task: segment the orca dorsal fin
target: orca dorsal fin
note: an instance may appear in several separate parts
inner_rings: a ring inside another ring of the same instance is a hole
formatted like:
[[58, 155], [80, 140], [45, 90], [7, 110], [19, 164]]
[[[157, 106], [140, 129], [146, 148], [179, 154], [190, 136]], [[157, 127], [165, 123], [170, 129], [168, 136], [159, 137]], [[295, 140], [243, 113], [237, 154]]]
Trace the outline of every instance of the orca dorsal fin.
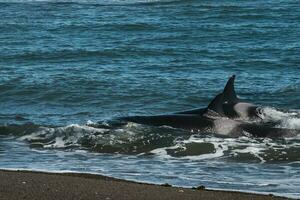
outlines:
[[205, 112], [213, 111], [221, 116], [225, 116], [223, 109], [224, 96], [223, 93], [221, 93], [217, 95], [210, 103], [207, 107], [207, 111]]
[[232, 75], [227, 82], [227, 83], [223, 91], [224, 97], [224, 102], [232, 104], [235, 103], [237, 103], [239, 100], [235, 92], [234, 86], [235, 76], [236, 75]]

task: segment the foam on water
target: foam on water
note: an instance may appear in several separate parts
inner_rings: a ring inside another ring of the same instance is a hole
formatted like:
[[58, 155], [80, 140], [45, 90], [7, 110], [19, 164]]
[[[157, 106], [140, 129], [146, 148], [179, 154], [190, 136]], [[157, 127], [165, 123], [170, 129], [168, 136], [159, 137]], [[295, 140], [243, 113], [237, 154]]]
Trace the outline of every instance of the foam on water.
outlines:
[[[27, 168], [46, 171], [65, 170], [69, 171], [98, 173], [124, 179], [152, 183], [169, 183], [180, 186], [191, 186], [204, 185], [209, 188], [236, 189], [244, 191], [266, 192], [296, 198], [299, 194], [298, 190], [300, 183], [297, 177], [300, 154], [300, 138], [256, 138], [244, 136], [236, 138], [221, 137], [213, 134], [203, 133], [197, 131], [191, 132], [168, 127], [155, 127], [140, 125], [133, 123], [118, 123], [114, 121], [94, 122], [90, 120], [85, 124], [71, 124], [66, 126], [50, 127], [30, 124], [20, 125], [6, 125], [0, 128], [2, 140], [0, 139], [0, 155], [5, 154], [3, 168]], [[271, 108], [265, 108], [263, 122], [275, 122], [282, 126], [284, 120], [289, 122], [288, 128], [295, 127], [291, 123], [294, 119], [297, 126], [298, 111], [284, 112]], [[27, 160], [32, 160], [29, 167]], [[15, 163], [16, 158], [21, 162]], [[4, 145], [4, 151], [1, 149]]]
[[295, 129], [300, 130], [300, 111], [298, 110], [293, 110], [290, 112], [286, 112], [278, 110], [275, 108], [269, 107], [265, 107], [262, 109], [262, 113], [260, 115], [264, 122], [274, 122], [278, 123], [277, 127], [282, 128]]
[[[0, 151], [2, 158], [2, 168], [11, 169], [26, 169], [44, 171], [62, 171], [92, 173], [101, 174], [136, 181], [161, 184], [166, 182], [175, 185], [188, 187], [204, 185], [208, 188], [223, 189], [231, 190], [235, 189], [241, 191], [269, 193], [297, 198], [300, 192], [297, 189], [300, 185], [299, 179], [297, 177], [299, 163], [297, 161], [289, 163], [275, 164], [267, 164], [260, 162], [251, 162], [247, 161], [243, 164], [241, 160], [232, 162], [228, 161], [224, 162], [225, 157], [222, 159], [209, 157], [205, 159], [200, 155], [198, 160], [196, 156], [176, 157], [168, 155], [167, 151], [159, 149], [153, 151], [154, 155], [128, 155], [95, 153], [79, 150], [66, 151], [51, 149], [30, 149], [23, 142], [14, 140], [13, 138], [3, 138], [1, 135], [0, 147], [5, 147], [11, 151]], [[187, 140], [183, 141], [183, 143], [189, 144], [188, 140], [195, 142], [214, 142], [218, 145], [228, 143], [232, 145], [248, 144], [248, 138], [240, 138], [239, 143], [234, 139], [226, 138], [227, 141], [223, 142], [221, 138], [199, 139], [192, 136]], [[241, 150], [242, 154], [251, 151], [255, 153], [259, 142], [251, 147], [245, 147], [245, 151]], [[19, 159], [17, 164], [14, 159]], [[168, 149], [175, 149], [173, 146]]]
[[[298, 153], [297, 153], [300, 148], [299, 141], [299, 136], [292, 138], [280, 138], [276, 139], [266, 138], [254, 138], [250, 136], [244, 136], [236, 138], [221, 137], [211, 134], [204, 134], [200, 132], [192, 132], [166, 127], [152, 127], [140, 125], [134, 123], [116, 124], [111, 124], [107, 122], [96, 123], [89, 120], [85, 125], [74, 124], [63, 127], [44, 127], [42, 126], [30, 133], [19, 137], [19, 140], [28, 142], [32, 148], [53, 149], [80, 149], [92, 152], [107, 153], [117, 153], [143, 155], [152, 154], [162, 158], [170, 159], [170, 158], [194, 160], [219, 159], [223, 159], [247, 162], [267, 162], [286, 161], [291, 162], [299, 160]], [[271, 119], [280, 124], [281, 128], [284, 119], [291, 123], [293, 119], [286, 116], [291, 116], [295, 117], [295, 113], [284, 113], [268, 108], [264, 110], [265, 116], [264, 120], [270, 121]], [[286, 128], [295, 128], [290, 125]], [[19, 130], [16, 126], [14, 129]]]
[[65, 127], [52, 128], [44, 127], [40, 127], [39, 130], [32, 133], [28, 135], [25, 135], [19, 138], [20, 140], [29, 141], [34, 145], [38, 145], [38, 144], [43, 146], [43, 148], [64, 148], [77, 146], [80, 144], [80, 140], [83, 136], [88, 135], [96, 135], [99, 133], [103, 133], [107, 130], [99, 128], [94, 128], [89, 126], [83, 125], [73, 124]]

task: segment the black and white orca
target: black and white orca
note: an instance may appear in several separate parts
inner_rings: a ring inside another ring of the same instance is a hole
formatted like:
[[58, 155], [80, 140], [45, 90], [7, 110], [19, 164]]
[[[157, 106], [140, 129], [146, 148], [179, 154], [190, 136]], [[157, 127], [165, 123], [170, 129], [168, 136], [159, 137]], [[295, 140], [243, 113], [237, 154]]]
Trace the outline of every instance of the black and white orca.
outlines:
[[[262, 109], [261, 107], [244, 101], [238, 98], [235, 91], [234, 84], [235, 79], [235, 75], [234, 75], [229, 78], [223, 91], [224, 98], [223, 107], [223, 111], [225, 115], [229, 118], [234, 119], [241, 119], [245, 120], [254, 119], [260, 119], [262, 114]], [[195, 109], [184, 111], [173, 113], [176, 114], [198, 114], [200, 115], [204, 113], [206, 109], [204, 108], [199, 108]]]
[[125, 122], [132, 122], [152, 126], [169, 126], [174, 128], [178, 128], [190, 130], [194, 130], [214, 133], [220, 135], [228, 136], [233, 137], [237, 137], [245, 135], [247, 136], [262, 137], [291, 137], [297, 135], [299, 132], [299, 130], [289, 129], [275, 128], [265, 124], [261, 124], [251, 123], [239, 120], [234, 120], [227, 117], [224, 108], [224, 104], [228, 103], [228, 98], [222, 93], [216, 96], [206, 108], [202, 108], [201, 112], [185, 113], [178, 113], [162, 115], [142, 116], [131, 116], [118, 118], [118, 120]]

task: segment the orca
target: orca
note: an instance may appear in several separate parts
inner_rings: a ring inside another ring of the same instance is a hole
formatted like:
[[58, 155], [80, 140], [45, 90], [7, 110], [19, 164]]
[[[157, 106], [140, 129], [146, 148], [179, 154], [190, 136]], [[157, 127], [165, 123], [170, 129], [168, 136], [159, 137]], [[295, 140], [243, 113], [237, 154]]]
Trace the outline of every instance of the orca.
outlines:
[[236, 75], [232, 75], [229, 79], [223, 91], [224, 97], [224, 102], [223, 107], [225, 115], [229, 117], [230, 118], [253, 119], [261, 119], [262, 109], [260, 106], [254, 105], [254, 104], [243, 101], [237, 97], [234, 86], [235, 76]]
[[[227, 82], [224, 88], [223, 93], [224, 97], [223, 110], [224, 114], [229, 118], [234, 119], [238, 118], [241, 119], [246, 120], [250, 119], [255, 120], [261, 119], [262, 112], [262, 108], [253, 104], [240, 100], [237, 96], [234, 87], [235, 75], [232, 75]], [[174, 113], [175, 114], [196, 114], [201, 115], [207, 110], [204, 108], [199, 108], [195, 109], [183, 111], [182, 111]]]
[[267, 124], [261, 124], [251, 123], [239, 120], [234, 120], [227, 117], [224, 111], [223, 106], [226, 99], [227, 102], [227, 99], [222, 92], [216, 96], [207, 107], [203, 109], [202, 113], [191, 114], [187, 113], [183, 114], [170, 114], [162, 115], [140, 116], [135, 116], [121, 117], [117, 119], [123, 122], [131, 122], [145, 125], [154, 126], [167, 126], [175, 128], [187, 129], [188, 130], [209, 133], [213, 133], [219, 135], [234, 137], [244, 136], [265, 137], [275, 138], [282, 137], [292, 137], [298, 135], [300, 130], [277, 128], [275, 128]]
[[154, 126], [169, 126], [175, 128], [180, 128], [192, 130], [196, 129], [199, 130], [204, 130], [208, 129], [213, 128], [214, 124], [214, 117], [219, 116], [223, 116], [222, 101], [223, 103], [223, 94], [221, 93], [214, 98], [201, 115], [197, 114], [169, 114], [163, 115], [141, 116], [136, 116], [122, 117], [117, 119], [124, 121]]

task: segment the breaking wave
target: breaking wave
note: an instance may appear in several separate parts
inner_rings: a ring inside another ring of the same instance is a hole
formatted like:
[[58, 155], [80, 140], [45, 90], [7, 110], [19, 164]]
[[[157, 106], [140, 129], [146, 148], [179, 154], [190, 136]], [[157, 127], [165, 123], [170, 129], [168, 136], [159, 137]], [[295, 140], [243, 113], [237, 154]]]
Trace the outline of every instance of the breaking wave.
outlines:
[[[50, 127], [31, 124], [2, 126], [0, 129], [0, 135], [12, 135], [18, 137], [19, 140], [27, 142], [31, 148], [44, 149], [79, 150], [78, 149], [93, 152], [144, 155], [152, 155], [164, 158], [172, 158], [198, 160], [211, 159], [225, 159], [233, 161], [246, 162], [277, 162], [285, 161], [290, 162], [299, 161], [300, 155], [300, 137], [275, 139], [267, 138], [254, 138], [245, 136], [237, 138], [218, 137], [210, 134], [196, 133], [168, 127], [153, 127], [135, 124], [136, 123], [123, 123], [112, 121], [95, 123], [90, 121], [83, 125], [75, 124], [59, 127]], [[300, 124], [299, 111], [284, 112], [269, 107], [263, 108], [263, 121], [276, 123], [278, 127], [282, 127], [292, 129], [300, 129]]]
[[300, 114], [299, 110], [282, 111], [271, 107], [266, 107], [262, 109], [262, 113], [260, 117], [263, 119], [263, 122], [269, 122], [276, 123], [278, 128], [282, 128], [295, 129], [300, 130]]

